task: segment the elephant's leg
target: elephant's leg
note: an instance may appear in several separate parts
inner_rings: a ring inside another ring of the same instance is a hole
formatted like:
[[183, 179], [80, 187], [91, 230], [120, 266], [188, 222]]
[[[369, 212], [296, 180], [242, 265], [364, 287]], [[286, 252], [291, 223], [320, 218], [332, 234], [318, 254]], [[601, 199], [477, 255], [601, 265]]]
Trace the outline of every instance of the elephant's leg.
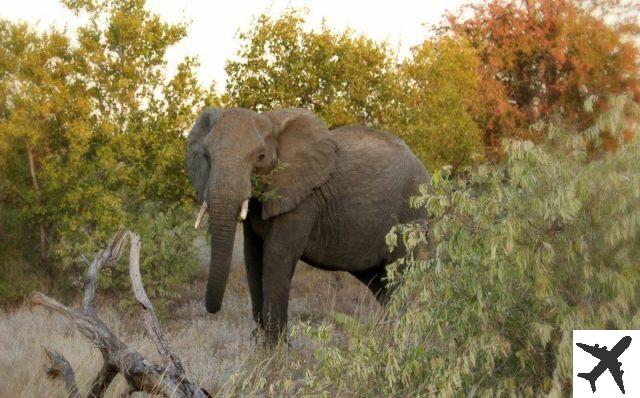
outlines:
[[259, 327], [262, 327], [261, 314], [263, 303], [262, 278], [263, 246], [263, 239], [252, 231], [249, 221], [245, 221], [243, 225], [244, 237], [244, 256], [247, 276], [251, 299], [253, 317]]
[[361, 271], [349, 271], [354, 276], [369, 288], [376, 299], [381, 305], [385, 305], [387, 302], [390, 294], [385, 280], [386, 276], [386, 267], [383, 265], [377, 267]]
[[280, 335], [286, 332], [288, 305], [291, 282], [295, 266], [306, 246], [315, 218], [312, 212], [298, 211], [303, 209], [298, 208], [297, 210], [277, 217], [273, 222], [265, 239], [264, 248], [262, 284], [263, 288], [263, 296], [262, 319], [268, 344], [272, 346], [276, 344]]

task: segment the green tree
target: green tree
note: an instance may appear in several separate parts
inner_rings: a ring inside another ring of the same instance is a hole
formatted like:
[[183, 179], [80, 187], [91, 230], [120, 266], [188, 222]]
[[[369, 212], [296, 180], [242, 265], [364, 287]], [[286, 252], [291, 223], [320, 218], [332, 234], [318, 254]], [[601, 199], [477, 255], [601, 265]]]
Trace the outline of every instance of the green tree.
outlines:
[[275, 19], [262, 14], [247, 31], [240, 33], [241, 46], [237, 54], [238, 60], [228, 62], [226, 68], [228, 79], [226, 90], [226, 105], [243, 107], [256, 110], [290, 107], [303, 107], [314, 111], [332, 127], [356, 123], [383, 124], [395, 89], [393, 77], [394, 68], [391, 53], [386, 44], [377, 42], [348, 30], [340, 33], [333, 33], [324, 23], [318, 32], [305, 29], [305, 14], [302, 10], [289, 9]]
[[397, 101], [398, 105], [393, 123], [389, 128], [403, 138], [429, 169], [433, 170], [447, 164], [458, 168], [482, 159], [484, 152], [481, 130], [473, 119], [472, 112], [483, 108], [479, 101], [478, 90], [480, 80], [476, 72], [479, 65], [479, 59], [475, 51], [465, 41], [447, 37], [427, 40], [413, 48], [412, 56], [398, 66], [398, 81], [401, 88], [398, 92]]
[[304, 11], [289, 9], [276, 19], [261, 15], [248, 30], [240, 34], [241, 44], [236, 60], [228, 62], [226, 69], [229, 76], [224, 101], [225, 106], [237, 106], [258, 110], [286, 107], [303, 107], [313, 110], [332, 127], [357, 123], [387, 130], [404, 138], [427, 166], [433, 168], [448, 163], [459, 166], [469, 164], [475, 156], [482, 156], [481, 135], [470, 115], [470, 107], [480, 105], [475, 101], [478, 82], [473, 69], [479, 62], [473, 50], [463, 41], [446, 38], [426, 41], [414, 49], [412, 57], [399, 63], [387, 44], [374, 41], [351, 31], [333, 32], [325, 24], [317, 31], [306, 29]]
[[[106, 1], [66, 1], [66, 5], [76, 12], [82, 12], [89, 16], [89, 22], [77, 31], [77, 44], [71, 41], [67, 32], [51, 29], [48, 33], [38, 34], [25, 25], [2, 21], [0, 27], [0, 160], [3, 211], [2, 230], [7, 237], [4, 254], [10, 250], [32, 266], [32, 271], [47, 270], [49, 280], [71, 265], [77, 264], [80, 254], [94, 252], [118, 227], [146, 217], [144, 210], [149, 202], [157, 203], [160, 212], [181, 213], [174, 207], [186, 204], [192, 193], [182, 169], [184, 134], [204, 105], [215, 100], [211, 92], [200, 88], [194, 76], [195, 59], [185, 59], [174, 77], [166, 79], [165, 51], [185, 36], [185, 25], [165, 23], [146, 9], [140, 0]], [[187, 259], [184, 267], [194, 266]]]

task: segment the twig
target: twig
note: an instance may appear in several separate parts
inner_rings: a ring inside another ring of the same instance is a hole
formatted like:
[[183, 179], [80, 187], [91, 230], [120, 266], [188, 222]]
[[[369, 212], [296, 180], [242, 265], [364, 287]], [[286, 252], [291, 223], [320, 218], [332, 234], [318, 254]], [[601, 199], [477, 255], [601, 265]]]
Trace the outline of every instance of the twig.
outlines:
[[100, 252], [96, 255], [87, 272], [87, 277], [85, 285], [83, 300], [83, 306], [84, 310], [90, 312], [95, 315], [96, 311], [93, 303], [97, 286], [98, 275], [102, 267], [117, 262], [122, 253], [125, 239], [127, 235], [122, 229], [116, 233], [109, 246], [106, 250]]

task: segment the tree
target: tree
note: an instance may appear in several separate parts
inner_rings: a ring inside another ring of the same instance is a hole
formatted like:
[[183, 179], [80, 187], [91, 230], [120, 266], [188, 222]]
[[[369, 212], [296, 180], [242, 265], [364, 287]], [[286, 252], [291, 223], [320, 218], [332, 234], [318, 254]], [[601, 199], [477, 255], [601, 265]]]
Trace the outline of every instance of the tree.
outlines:
[[386, 130], [403, 137], [428, 167], [433, 168], [449, 162], [458, 166], [469, 164], [475, 156], [482, 156], [481, 135], [475, 123], [470, 117], [470, 107], [480, 105], [475, 99], [479, 81], [468, 65], [477, 65], [478, 60], [473, 50], [462, 40], [444, 39], [426, 41], [415, 49], [412, 57], [399, 63], [386, 43], [379, 43], [350, 31], [334, 32], [323, 25], [319, 31], [305, 29], [305, 14], [301, 10], [289, 9], [276, 19], [261, 15], [248, 30], [240, 34], [241, 44], [236, 60], [228, 62], [226, 69], [229, 76], [224, 102], [226, 106], [237, 106], [258, 110], [286, 107], [303, 107], [313, 110], [331, 127], [357, 123]]
[[[68, 1], [64, 3], [75, 12], [86, 12], [90, 22], [77, 30], [77, 44], [71, 41], [67, 32], [50, 29], [48, 33], [38, 34], [25, 25], [0, 21], [0, 179], [4, 217], [1, 222], [8, 238], [0, 249], [1, 256], [12, 250], [11, 257], [30, 263], [34, 271], [46, 269], [50, 280], [61, 275], [59, 271], [78, 263], [78, 256], [108, 238], [119, 226], [138, 221], [147, 223], [157, 217], [149, 209], [167, 216], [183, 214], [182, 206], [193, 194], [182, 169], [184, 134], [204, 104], [214, 100], [211, 93], [198, 87], [193, 70], [196, 62], [186, 58], [170, 81], [165, 74], [165, 51], [185, 36], [185, 26], [168, 24], [144, 8], [144, 0]], [[154, 239], [176, 239], [156, 234]], [[187, 260], [186, 269], [194, 265]]]
[[592, 1], [588, 0], [492, 0], [466, 6], [459, 13], [449, 15], [448, 20], [440, 29], [440, 33], [465, 38], [478, 50], [481, 60], [479, 71], [484, 89], [480, 93], [491, 112], [475, 116], [485, 132], [485, 143], [494, 151], [498, 148], [503, 137], [524, 137], [535, 138], [528, 129], [528, 125], [560, 111], [564, 119], [579, 126], [594, 117], [585, 113], [582, 104], [591, 96], [598, 96], [597, 113], [606, 110], [607, 98], [639, 87], [638, 50], [635, 40], [640, 28], [632, 17], [637, 8], [632, 3], [613, 0]]
[[226, 68], [228, 79], [226, 91], [226, 105], [243, 107], [256, 110], [290, 107], [303, 107], [314, 111], [332, 127], [356, 123], [383, 125], [386, 120], [389, 103], [393, 100], [394, 84], [393, 78], [394, 68], [391, 54], [386, 44], [377, 42], [348, 30], [340, 33], [333, 33], [324, 23], [319, 32], [304, 30], [305, 16], [303, 10], [289, 9], [275, 19], [262, 14], [249, 29], [239, 35], [242, 44], [237, 54], [238, 60], [228, 62]]
[[483, 108], [478, 96], [480, 80], [476, 73], [479, 63], [479, 59], [475, 51], [463, 40], [447, 37], [427, 40], [412, 49], [412, 56], [398, 66], [398, 81], [401, 89], [397, 91], [397, 108], [391, 130], [397, 132], [423, 161], [429, 169], [434, 170], [446, 164], [459, 168], [473, 163], [484, 158], [484, 149], [482, 139], [482, 132], [473, 118], [473, 111]]

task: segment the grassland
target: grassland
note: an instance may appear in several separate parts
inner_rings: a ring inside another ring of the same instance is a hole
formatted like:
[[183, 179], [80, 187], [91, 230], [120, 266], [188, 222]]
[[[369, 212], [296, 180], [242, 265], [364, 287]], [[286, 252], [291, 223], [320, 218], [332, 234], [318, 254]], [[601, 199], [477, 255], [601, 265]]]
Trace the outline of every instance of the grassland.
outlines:
[[[286, 378], [294, 381], [289, 392], [295, 391], [295, 380], [304, 377], [305, 370], [313, 361], [313, 343], [300, 336], [291, 339], [288, 347], [269, 353], [258, 348], [250, 335], [255, 326], [251, 316], [249, 295], [241, 253], [241, 234], [238, 234], [235, 253], [222, 311], [215, 315], [207, 314], [201, 301], [204, 290], [208, 247], [201, 241], [197, 242], [201, 250], [203, 267], [196, 283], [182, 291], [184, 305], [171, 312], [163, 324], [166, 336], [175, 352], [179, 355], [190, 376], [214, 395], [230, 396], [239, 395], [278, 395], [283, 392], [270, 390], [270, 380]], [[0, 385], [0, 397], [62, 397], [67, 396], [59, 384], [47, 379], [44, 373], [45, 357], [42, 347], [52, 348], [66, 356], [75, 370], [81, 392], [87, 391], [89, 384], [101, 365], [101, 354], [63, 318], [40, 309], [23, 306], [12, 310], [4, 310], [0, 314], [0, 372], [5, 380]], [[313, 326], [339, 312], [355, 316], [363, 316], [379, 308], [365, 287], [348, 274], [319, 271], [300, 262], [294, 276], [289, 309], [290, 324], [308, 320]], [[148, 357], [156, 359], [155, 347], [146, 335], [134, 312], [126, 316], [116, 309], [117, 303], [103, 299], [99, 303], [100, 314], [113, 330], [128, 344], [138, 349]], [[127, 385], [119, 375], [109, 390], [108, 396], [118, 396]]]

